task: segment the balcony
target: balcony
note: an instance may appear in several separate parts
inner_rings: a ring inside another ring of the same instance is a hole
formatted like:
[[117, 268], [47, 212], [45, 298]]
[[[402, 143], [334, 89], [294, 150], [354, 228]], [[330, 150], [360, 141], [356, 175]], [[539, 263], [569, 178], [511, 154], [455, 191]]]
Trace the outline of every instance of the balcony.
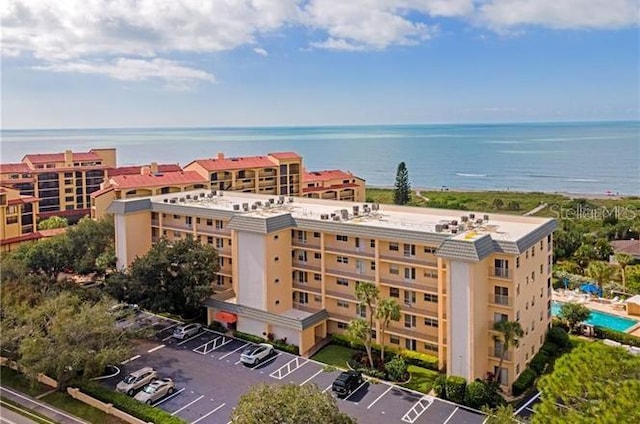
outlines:
[[353, 294], [338, 291], [327, 289], [326, 288], [325, 295], [328, 297], [359, 303], [359, 302]]
[[292, 267], [295, 268], [307, 271], [312, 271], [318, 273], [322, 272], [321, 271], [321, 267], [313, 265], [308, 262], [301, 261], [294, 258], [292, 261]]
[[360, 281], [373, 281], [375, 278], [375, 273], [373, 272], [365, 273], [361, 273], [339, 269], [335, 269], [326, 268], [324, 273], [338, 277], [342, 277]]
[[506, 351], [506, 352], [502, 349], [495, 347], [490, 347], [489, 350], [489, 357], [498, 359], [499, 361], [502, 357], [502, 356], [504, 352], [504, 360], [507, 361], [511, 361], [512, 359], [512, 355], [511, 351]]
[[431, 318], [437, 318], [438, 315], [437, 310], [437, 305], [434, 304], [434, 307], [430, 309], [416, 307], [416, 303], [407, 302], [403, 303], [399, 303], [401, 311], [412, 314], [417, 315], [427, 316]]
[[506, 268], [497, 267], [494, 267], [490, 268], [490, 275], [491, 277], [507, 279], [511, 279], [513, 275], [510, 269]]
[[416, 327], [412, 328], [398, 327], [394, 326], [389, 328], [384, 332], [387, 334], [393, 335], [405, 338], [409, 338], [414, 339], [425, 342], [438, 343], [438, 335], [433, 335], [427, 334], [423, 332], [417, 331]]
[[375, 253], [372, 251], [368, 251], [362, 248], [356, 248], [354, 247], [349, 249], [339, 248], [330, 244], [329, 246], [325, 246], [325, 250], [327, 254], [337, 254], [342, 255], [346, 254], [347, 255], [367, 258], [371, 259], [375, 257]]
[[494, 294], [490, 294], [489, 297], [489, 303], [494, 305], [498, 305], [507, 307], [511, 307], [513, 305], [511, 296]]
[[421, 282], [417, 280], [392, 279], [388, 277], [380, 277], [380, 283], [386, 285], [414, 290], [418, 290], [436, 293], [438, 292], [438, 288], [437, 283], [425, 282]]
[[404, 256], [401, 254], [394, 255], [379, 255], [381, 261], [389, 261], [403, 264], [407, 264], [425, 267], [437, 268], [437, 262], [427, 262], [423, 260], [418, 259], [414, 256]]
[[316, 294], [319, 295], [321, 294], [321, 290], [319, 287], [315, 287], [307, 283], [303, 283], [297, 282], [294, 281], [292, 285], [293, 289]]
[[292, 246], [300, 248], [309, 249], [320, 250], [320, 244], [318, 243], [312, 243], [308, 241], [295, 238], [296, 239], [292, 239]]

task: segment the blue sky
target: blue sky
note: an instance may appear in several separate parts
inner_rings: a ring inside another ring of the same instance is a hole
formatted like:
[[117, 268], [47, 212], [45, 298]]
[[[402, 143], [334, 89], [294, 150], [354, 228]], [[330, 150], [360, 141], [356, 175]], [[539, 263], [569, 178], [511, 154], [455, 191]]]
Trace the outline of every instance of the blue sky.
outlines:
[[114, 1], [92, 0], [9, 0], [0, 10], [2, 22], [2, 128], [70, 128], [103, 127], [303, 125], [348, 124], [496, 122], [587, 120], [637, 120], [640, 116], [640, 69], [639, 0], [350, 0], [261, 0], [228, 2], [221, 0], [126, 0]]

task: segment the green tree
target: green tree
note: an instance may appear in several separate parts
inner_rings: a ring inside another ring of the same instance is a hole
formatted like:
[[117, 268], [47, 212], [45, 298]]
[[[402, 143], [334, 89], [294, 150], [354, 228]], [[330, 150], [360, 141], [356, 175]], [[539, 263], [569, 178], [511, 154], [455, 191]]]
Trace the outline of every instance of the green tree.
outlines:
[[466, 386], [464, 401], [464, 404], [473, 408], [478, 409], [483, 406], [487, 405], [491, 402], [492, 398], [492, 394], [490, 388], [485, 382], [481, 381], [473, 381]]
[[68, 226], [68, 220], [63, 217], [53, 216], [49, 218], [41, 221], [37, 225], [38, 230], [46, 230], [53, 229], [64, 228]]
[[616, 253], [614, 256], [616, 264], [617, 264], [621, 271], [620, 273], [622, 279], [623, 291], [626, 291], [626, 269], [634, 260], [633, 256], [626, 253]]
[[485, 406], [481, 409], [488, 417], [485, 423], [488, 424], [515, 424], [520, 422], [514, 416], [514, 410], [512, 405], [507, 404], [505, 405], [501, 405], [494, 409]]
[[610, 280], [613, 273], [611, 266], [607, 263], [603, 261], [591, 261], [586, 270], [586, 275], [589, 277], [594, 279], [601, 288]]
[[585, 306], [581, 304], [569, 302], [561, 304], [560, 311], [558, 317], [569, 325], [570, 332], [574, 330], [578, 324], [588, 319], [591, 313], [589, 309]]
[[113, 316], [108, 313], [108, 305], [104, 302], [93, 304], [84, 301], [77, 296], [67, 293], [61, 293], [51, 297], [45, 298], [41, 303], [31, 308], [18, 307], [11, 313], [13, 317], [22, 316], [21, 320], [17, 319], [13, 322], [14, 330], [8, 333], [2, 332], [3, 342], [5, 337], [19, 344], [17, 361], [33, 374], [44, 373], [57, 380], [59, 389], [64, 389], [72, 381], [79, 379], [86, 379], [100, 375], [105, 365], [117, 363], [129, 356], [131, 348], [128, 333], [116, 328]]
[[69, 228], [67, 232], [67, 236], [69, 240], [73, 264], [71, 265], [78, 274], [103, 273], [109, 269], [115, 267], [115, 233], [113, 220], [113, 216], [108, 216], [98, 221], [86, 217], [81, 219], [77, 224]]
[[504, 207], [504, 203], [502, 199], [498, 198], [495, 198], [492, 203], [492, 205], [495, 209], [500, 210]]
[[608, 261], [610, 256], [613, 255], [613, 249], [609, 241], [605, 238], [600, 238], [595, 241], [594, 247], [596, 255], [596, 259], [603, 261]]
[[53, 281], [57, 279], [58, 274], [64, 269], [68, 267], [72, 260], [71, 246], [66, 235], [60, 235], [54, 237], [42, 239], [35, 242], [21, 245], [16, 251], [14, 257], [24, 263], [30, 272], [43, 274]]
[[411, 191], [408, 172], [405, 162], [399, 162], [397, 169], [394, 192], [394, 203], [398, 205], [403, 205], [407, 204], [410, 200], [410, 191]]
[[597, 258], [597, 253], [595, 249], [591, 244], [583, 243], [578, 248], [573, 254], [573, 257], [578, 264], [583, 271], [587, 268], [589, 263]]
[[[360, 281], [356, 283], [355, 294], [356, 297], [360, 303], [360, 307], [365, 306], [367, 310], [368, 326], [372, 331], [373, 327], [375, 315], [374, 304], [379, 300], [379, 290], [375, 283], [366, 281]], [[365, 336], [364, 343], [369, 359], [371, 368], [375, 367], [371, 351], [372, 339], [372, 333], [370, 330]]]
[[381, 355], [381, 361], [384, 363], [385, 342], [385, 332], [389, 325], [391, 320], [397, 321], [401, 318], [400, 306], [394, 298], [384, 298], [378, 302], [376, 310], [376, 317], [380, 323], [380, 329], [381, 341], [380, 345]]
[[322, 392], [314, 385], [306, 385], [300, 386], [296, 384], [276, 385], [259, 384], [252, 387], [246, 394], [242, 395], [231, 416], [231, 423], [238, 424], [272, 424], [276, 423], [297, 424], [321, 423], [332, 424], [352, 424], [357, 422], [340, 411], [334, 398], [330, 395]]
[[640, 356], [631, 355], [622, 348], [607, 346], [599, 342], [584, 344], [559, 358], [554, 365], [553, 372], [542, 377], [538, 385], [541, 395], [541, 402], [534, 407], [533, 423], [557, 424], [564, 423], [635, 423], [640, 422], [640, 408], [638, 402], [638, 393], [640, 393]]
[[371, 350], [371, 336], [372, 328], [369, 323], [369, 322], [364, 319], [359, 318], [351, 321], [348, 326], [346, 332], [347, 337], [348, 337], [353, 345], [363, 344], [367, 353], [370, 366], [373, 369], [373, 359]]
[[384, 368], [389, 378], [393, 381], [403, 381], [407, 372], [407, 365], [404, 359], [400, 355], [396, 355], [395, 357], [385, 364]]
[[523, 336], [524, 333], [519, 322], [505, 320], [507, 321], [498, 321], [493, 324], [493, 329], [500, 334], [496, 334], [493, 338], [496, 343], [502, 343], [502, 350], [498, 367], [498, 371], [494, 377], [494, 382], [501, 382], [500, 378], [503, 362], [507, 355], [509, 350], [512, 346], [519, 347], [519, 338]]
[[640, 294], [640, 265], [631, 265], [626, 268], [627, 287], [627, 291], [630, 293]]
[[213, 294], [212, 282], [219, 268], [217, 250], [212, 246], [203, 244], [190, 238], [186, 238], [169, 242], [165, 239], [160, 239], [145, 255], [134, 260], [128, 270], [128, 278], [123, 278], [122, 273], [108, 280], [109, 292], [117, 295], [118, 300], [126, 300], [140, 305], [144, 308], [156, 312], [168, 312], [190, 317], [197, 316], [205, 300]]

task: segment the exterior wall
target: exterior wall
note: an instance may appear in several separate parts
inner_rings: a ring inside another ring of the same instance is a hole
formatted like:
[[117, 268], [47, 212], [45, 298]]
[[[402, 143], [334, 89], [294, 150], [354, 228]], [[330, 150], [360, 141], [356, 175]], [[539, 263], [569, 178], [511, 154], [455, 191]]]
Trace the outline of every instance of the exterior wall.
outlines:
[[236, 261], [238, 269], [237, 298], [238, 303], [244, 305], [263, 310], [267, 309], [266, 277], [265, 272], [268, 252], [265, 246], [264, 235], [246, 232], [237, 232], [238, 255]]
[[0, 251], [7, 252], [17, 249], [22, 243], [40, 238], [41, 236], [37, 231], [36, 224], [38, 213], [38, 201], [34, 198], [23, 198], [17, 189], [2, 188], [0, 194]]
[[151, 248], [151, 213], [148, 211], [144, 211], [132, 214], [124, 215], [116, 214], [114, 218], [116, 231], [115, 236], [115, 240], [117, 255], [117, 269], [127, 268], [137, 256], [143, 256]]
[[448, 336], [449, 343], [448, 348], [448, 374], [460, 376], [468, 380], [471, 375], [471, 318], [470, 314], [471, 310], [471, 290], [472, 266], [468, 263], [452, 261], [449, 268], [450, 274], [450, 279], [451, 293], [449, 297], [449, 309], [456, 312], [449, 315], [449, 329], [450, 333]]
[[238, 316], [237, 326], [237, 330], [244, 333], [256, 335], [261, 337], [265, 337], [267, 332], [267, 326], [265, 323], [255, 320], [247, 318], [242, 316]]
[[292, 276], [291, 267], [292, 263], [291, 248], [291, 231], [288, 229], [274, 233], [270, 233], [265, 236], [265, 260], [262, 268], [265, 273], [264, 287], [266, 292], [264, 309], [270, 312], [277, 313], [282, 313], [293, 308], [292, 294]]
[[116, 148], [110, 148], [108, 149], [91, 149], [92, 152], [99, 156], [102, 160], [104, 165], [111, 168], [115, 168], [117, 160], [116, 159]]
[[98, 196], [92, 197], [91, 202], [91, 218], [96, 220], [100, 220], [106, 215], [106, 211], [112, 201], [116, 199], [116, 195], [115, 191], [109, 191]]

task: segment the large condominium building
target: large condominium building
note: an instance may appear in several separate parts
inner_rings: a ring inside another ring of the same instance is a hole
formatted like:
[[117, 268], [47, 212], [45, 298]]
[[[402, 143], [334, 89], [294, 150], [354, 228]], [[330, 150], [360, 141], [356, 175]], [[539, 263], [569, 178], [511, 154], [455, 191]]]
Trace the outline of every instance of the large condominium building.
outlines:
[[302, 196], [305, 197], [332, 200], [339, 200], [360, 202], [364, 202], [366, 197], [365, 186], [365, 181], [349, 172], [338, 170], [325, 170], [323, 171], [312, 171], [303, 173], [303, 181]]
[[220, 291], [207, 302], [209, 320], [231, 323], [240, 331], [258, 335], [272, 334], [298, 345], [302, 354], [309, 354], [327, 334], [344, 332], [351, 320], [367, 315], [355, 297], [355, 288], [359, 281], [374, 281], [382, 298], [396, 298], [401, 307], [401, 319], [390, 324], [383, 339], [378, 323], [374, 332], [377, 343], [435, 354], [448, 373], [472, 380], [496, 371], [504, 350], [502, 345], [494, 340], [493, 323], [502, 320], [519, 321], [525, 333], [517, 347], [505, 351], [501, 383], [511, 385], [541, 345], [550, 322], [552, 237], [557, 222], [551, 219], [359, 203], [203, 190], [183, 193], [114, 201], [108, 210], [115, 215], [117, 266], [126, 268], [136, 256], [143, 254], [163, 236], [171, 240], [190, 236], [219, 248], [221, 270], [216, 283]]
[[299, 196], [301, 192], [302, 166], [302, 158], [294, 152], [279, 152], [261, 156], [227, 157], [220, 152], [216, 158], [204, 159], [198, 159], [185, 166], [184, 170], [197, 172], [210, 182], [210, 189], [234, 191], [276, 195]]
[[90, 194], [100, 189], [100, 185], [106, 176], [109, 168], [116, 167], [116, 149], [92, 149], [87, 152], [73, 152], [69, 149], [63, 153], [43, 154], [27, 154], [20, 163], [4, 164], [0, 168], [0, 185], [20, 191], [22, 195], [34, 196], [39, 199], [38, 216], [45, 218], [55, 215], [74, 216], [89, 215], [90, 207]]
[[42, 237], [35, 227], [38, 205], [38, 199], [32, 196], [26, 195], [21, 195], [19, 191], [15, 189], [0, 187], [0, 251], [4, 253], [13, 250], [21, 243], [30, 240], [35, 240]]

